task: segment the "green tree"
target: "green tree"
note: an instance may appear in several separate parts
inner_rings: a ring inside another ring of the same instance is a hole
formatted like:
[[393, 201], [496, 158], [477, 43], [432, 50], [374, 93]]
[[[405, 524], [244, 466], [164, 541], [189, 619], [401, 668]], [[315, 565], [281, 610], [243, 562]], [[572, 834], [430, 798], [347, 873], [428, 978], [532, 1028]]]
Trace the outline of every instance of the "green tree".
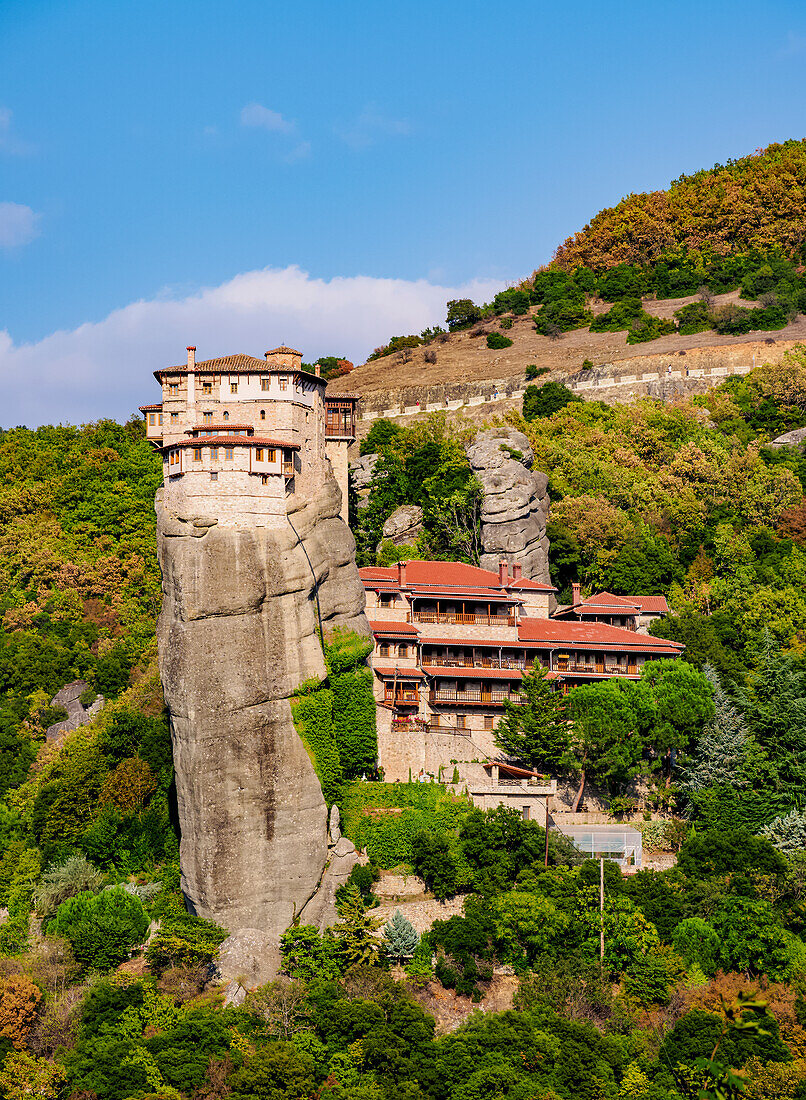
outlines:
[[652, 746], [658, 758], [667, 758], [667, 786], [671, 781], [671, 775], [675, 762], [675, 754], [699, 736], [705, 725], [714, 716], [713, 689], [706, 677], [687, 662], [667, 660], [645, 662], [641, 674], [640, 687], [644, 700], [642, 715], [643, 729], [647, 740]]
[[447, 313], [446, 322], [450, 331], [457, 331], [472, 326], [481, 316], [481, 310], [469, 299], [447, 301]]
[[523, 400], [523, 413], [524, 419], [530, 422], [539, 418], [548, 417], [571, 403], [584, 401], [565, 386], [557, 382], [547, 382], [540, 386], [531, 385], [526, 388]]
[[567, 765], [579, 775], [579, 785], [573, 806], [575, 812], [581, 802], [587, 779], [605, 783], [612, 794], [620, 792], [641, 769], [644, 740], [641, 733], [643, 699], [631, 682], [612, 680], [575, 687], [568, 696], [571, 715], [573, 719], [573, 732], [569, 750], [564, 759]]
[[218, 957], [218, 949], [227, 936], [227, 931], [213, 922], [188, 914], [183, 914], [163, 919], [159, 930], [150, 941], [146, 953], [146, 959], [152, 972], [159, 975], [169, 967], [191, 967], [196, 968], [209, 965]]
[[534, 670], [524, 675], [521, 684], [521, 702], [504, 701], [504, 716], [499, 722], [495, 732], [495, 742], [504, 752], [534, 768], [544, 767], [551, 770], [557, 769], [565, 757], [569, 742], [567, 699], [558, 691], [546, 668], [536, 665]]
[[397, 909], [390, 920], [384, 927], [384, 936], [387, 952], [390, 957], [401, 963], [413, 956], [420, 941], [420, 937], [416, 930], [409, 920]]
[[141, 900], [121, 887], [114, 887], [97, 894], [84, 891], [62, 902], [47, 929], [49, 935], [63, 937], [70, 942], [76, 960], [86, 966], [101, 970], [108, 970], [128, 958], [133, 948], [142, 943], [148, 933], [149, 920]]
[[705, 665], [703, 673], [711, 685], [714, 693], [714, 715], [706, 724], [696, 744], [696, 748], [691, 761], [682, 769], [681, 782], [686, 789], [694, 791], [724, 784], [739, 788], [747, 783], [744, 773], [749, 746], [749, 734], [744, 720], [725, 691], [714, 668], [710, 665]]

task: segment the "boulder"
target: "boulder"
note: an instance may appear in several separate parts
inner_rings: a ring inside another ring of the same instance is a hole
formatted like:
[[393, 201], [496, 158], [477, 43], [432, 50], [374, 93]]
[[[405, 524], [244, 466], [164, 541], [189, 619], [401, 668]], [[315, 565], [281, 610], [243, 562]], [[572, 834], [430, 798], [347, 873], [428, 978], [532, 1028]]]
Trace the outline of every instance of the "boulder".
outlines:
[[368, 492], [375, 467], [380, 457], [378, 454], [368, 454], [351, 463], [349, 467], [353, 480], [353, 485], [357, 493]]
[[364, 610], [364, 592], [355, 562], [355, 542], [340, 515], [341, 494], [332, 475], [318, 486], [314, 499], [292, 494], [286, 500], [289, 521], [279, 516], [274, 526], [208, 522], [215, 517], [181, 518], [164, 507], [162, 489], [157, 493], [157, 545], [163, 580], [163, 603], [157, 626], [160, 673], [171, 723], [181, 841], [182, 886], [190, 911], [226, 927], [231, 932], [222, 955], [229, 978], [251, 958], [263, 982], [276, 971], [278, 938], [317, 891], [327, 860], [327, 809], [313, 764], [293, 725], [289, 698], [303, 681], [324, 678], [327, 672], [317, 632], [342, 627], [370, 636]]
[[500, 560], [505, 559], [510, 566], [517, 563], [521, 564], [523, 577], [550, 584], [548, 561], [549, 545], [546, 530], [549, 507], [547, 474], [532, 469], [534, 456], [527, 437], [513, 428], [501, 427], [480, 432], [466, 451], [473, 472], [482, 486], [481, 533], [483, 550], [479, 563], [482, 568], [497, 570]]
[[[228, 984], [224, 995], [230, 999], [226, 1003], [241, 1003], [245, 997], [245, 990], [257, 987], [274, 978], [280, 970], [281, 959], [278, 938], [259, 929], [245, 928], [227, 938], [221, 945], [214, 978]], [[238, 990], [244, 990], [243, 996]]]
[[300, 923], [315, 925], [321, 931], [336, 921], [336, 890], [349, 880], [352, 870], [361, 860], [353, 843], [346, 836], [342, 836], [329, 853], [329, 860], [317, 890], [300, 914]]
[[340, 815], [338, 807], [334, 802], [331, 808], [329, 819], [329, 842], [330, 846], [334, 846], [342, 839], [342, 833], [340, 827]]
[[388, 541], [397, 546], [410, 545], [414, 544], [423, 530], [423, 513], [422, 508], [416, 505], [401, 505], [388, 517], [383, 526], [381, 542]]
[[773, 448], [790, 447], [798, 446], [801, 447], [806, 443], [806, 428], [800, 428], [781, 435], [777, 437], [767, 445]]

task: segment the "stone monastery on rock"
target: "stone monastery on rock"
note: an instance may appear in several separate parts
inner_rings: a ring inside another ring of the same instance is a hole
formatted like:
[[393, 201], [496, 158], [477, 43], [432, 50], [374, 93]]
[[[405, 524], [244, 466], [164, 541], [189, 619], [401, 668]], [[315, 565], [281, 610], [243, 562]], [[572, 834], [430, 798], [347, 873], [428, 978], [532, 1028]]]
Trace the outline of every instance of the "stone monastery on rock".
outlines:
[[166, 500], [175, 509], [205, 514], [214, 504], [219, 523], [226, 524], [228, 512], [233, 518], [251, 514], [256, 525], [264, 524], [267, 516], [286, 516], [286, 493], [312, 494], [326, 478], [324, 463], [329, 460], [342, 493], [342, 519], [347, 520], [347, 449], [355, 437], [355, 408], [358, 398], [344, 393], [332, 399], [325, 398], [326, 381], [319, 376], [319, 367], [312, 372], [302, 368], [302, 353], [283, 345], [266, 353], [264, 359], [238, 354], [196, 362], [195, 347], [188, 347], [187, 364], [154, 371], [163, 391], [162, 403], [140, 407], [145, 416], [147, 436], [162, 452]]

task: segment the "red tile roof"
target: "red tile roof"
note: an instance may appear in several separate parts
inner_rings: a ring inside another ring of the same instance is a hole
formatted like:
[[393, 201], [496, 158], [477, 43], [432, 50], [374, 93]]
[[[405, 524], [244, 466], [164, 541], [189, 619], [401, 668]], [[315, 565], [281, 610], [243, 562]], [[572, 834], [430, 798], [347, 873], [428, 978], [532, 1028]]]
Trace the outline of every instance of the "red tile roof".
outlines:
[[[406, 585], [429, 585], [467, 587], [483, 586], [500, 588], [498, 573], [462, 563], [441, 561], [411, 560], [405, 563]], [[396, 582], [398, 578], [398, 568], [394, 567], [364, 567], [359, 571], [363, 579], [385, 579]]]
[[161, 411], [163, 407], [162, 403], [154, 404], [139, 406], [139, 411], [143, 412], [154, 411]]
[[602, 613], [623, 611], [636, 613], [640, 611], [651, 613], [667, 614], [669, 609], [665, 596], [646, 596], [634, 595], [627, 597], [618, 596], [608, 592], [595, 594], [564, 610], [582, 612], [590, 611]]
[[452, 598], [486, 600], [498, 602], [516, 603], [523, 602], [518, 596], [509, 594], [502, 590], [495, 590], [487, 588], [451, 587], [436, 585], [407, 585], [406, 589], [410, 591], [412, 596], [438, 598]]
[[376, 665], [372, 667], [378, 675], [384, 677], [393, 677], [397, 676], [397, 680], [424, 680], [425, 676], [422, 671], [416, 668], [404, 668], [392, 666], [380, 666]]
[[220, 429], [224, 431], [250, 429], [254, 432], [254, 425], [245, 423], [213, 422], [198, 424], [186, 430], [185, 434], [190, 434], [193, 432], [215, 430]]
[[530, 769], [526, 769], [498, 760], [488, 760], [481, 765], [486, 769], [496, 766], [501, 770], [524, 777], [531, 777], [535, 776], [544, 777], [539, 773]]
[[516, 590], [523, 589], [541, 591], [546, 593], [556, 591], [555, 587], [550, 585], [546, 585], [528, 578], [522, 578], [509, 582], [507, 586], [511, 589]]
[[[287, 373], [301, 374], [311, 379], [315, 379], [326, 386], [326, 382], [312, 371], [280, 365], [243, 353], [235, 354], [196, 362], [193, 368], [188, 368], [187, 362], [180, 365], [167, 367], [153, 372], [158, 381], [162, 381], [163, 376], [170, 374], [207, 373], [260, 373], [264, 374], [279, 373]], [[275, 351], [293, 352], [298, 355], [302, 354], [291, 349], [275, 349]]]
[[388, 621], [370, 620], [369, 625], [374, 634], [379, 635], [404, 635], [413, 637], [417, 637], [419, 633], [418, 629], [411, 624], [402, 622]]
[[428, 665], [424, 663], [422, 668], [428, 675], [454, 679], [459, 678], [469, 678], [477, 680], [499, 679], [520, 680], [523, 675], [523, 670], [495, 669], [489, 669]]
[[258, 446], [299, 451], [301, 446], [286, 441], [264, 437], [246, 436], [227, 436], [216, 436], [178, 440], [172, 443], [164, 445], [163, 450], [169, 450], [175, 447], [181, 448], [194, 447], [225, 446]]
[[668, 614], [669, 610], [668, 604], [666, 598], [662, 596], [636, 596], [631, 598], [639, 605], [642, 612], [647, 613], [659, 613], [664, 615]]
[[685, 648], [682, 644], [595, 622], [577, 622], [552, 619], [524, 618], [518, 625], [518, 635], [520, 640], [572, 646], [587, 646], [602, 649], [642, 652], [678, 654]]

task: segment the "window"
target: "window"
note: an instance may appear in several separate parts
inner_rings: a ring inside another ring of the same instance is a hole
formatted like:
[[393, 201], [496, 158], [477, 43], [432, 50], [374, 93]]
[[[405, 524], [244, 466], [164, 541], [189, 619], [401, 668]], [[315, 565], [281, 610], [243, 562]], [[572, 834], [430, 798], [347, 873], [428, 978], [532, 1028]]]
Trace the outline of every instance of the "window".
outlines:
[[468, 716], [459, 714], [456, 718], [457, 729], [469, 729], [468, 720]]
[[280, 375], [279, 380], [279, 386], [280, 390], [285, 391], [288, 385], [288, 375]]
[[202, 394], [212, 394], [212, 382], [208, 381], [202, 382]]
[[212, 415], [213, 417], [212, 411], [206, 411], [202, 413], [203, 417], [203, 422], [208, 423], [212, 423]]
[[263, 462], [264, 458], [264, 452], [263, 448], [257, 448], [255, 457], [257, 462]]
[[261, 409], [260, 414], [260, 419], [264, 421], [266, 417], [266, 413], [265, 409]]
[[153, 426], [156, 422], [156, 414], [152, 412], [153, 413], [149, 413], [149, 424]]
[[225, 460], [233, 460], [234, 456], [234, 447], [225, 447]]
[[493, 715], [484, 715], [484, 730], [493, 730]]
[[269, 481], [268, 475], [264, 474], [263, 474], [261, 478], [262, 484], [264, 485], [268, 485], [268, 481]]
[[171, 382], [168, 387], [169, 394], [177, 395], [179, 391], [179, 384], [176, 382]]
[[231, 394], [236, 394], [238, 391], [238, 384], [237, 382], [235, 383], [231, 383], [230, 386], [230, 390]]
[[193, 448], [193, 457], [195, 462], [200, 462], [202, 458], [202, 451], [201, 447]]
[[211, 461], [218, 461], [218, 447], [211, 447], [210, 454]]
[[229, 412], [225, 411], [223, 414], [223, 420], [228, 422], [229, 418]]
[[177, 424], [179, 415], [178, 412], [170, 412], [170, 424]]
[[161, 411], [158, 415], [158, 422], [161, 427], [163, 423], [163, 415]]
[[393, 594], [381, 593], [380, 596], [380, 607], [391, 607], [393, 602], [394, 598]]
[[522, 805], [522, 821], [530, 821], [530, 805]]
[[387, 658], [390, 654], [390, 646], [388, 642], [384, 642], [380, 644], [379, 651], [380, 655]]
[[261, 377], [261, 391], [268, 391], [270, 388], [270, 377]]
[[271, 448], [267, 450], [267, 461], [273, 464], [276, 460], [276, 453], [275, 449]]
[[211, 471], [210, 476], [210, 480], [213, 481], [217, 481], [218, 479], [218, 472], [216, 471]]

